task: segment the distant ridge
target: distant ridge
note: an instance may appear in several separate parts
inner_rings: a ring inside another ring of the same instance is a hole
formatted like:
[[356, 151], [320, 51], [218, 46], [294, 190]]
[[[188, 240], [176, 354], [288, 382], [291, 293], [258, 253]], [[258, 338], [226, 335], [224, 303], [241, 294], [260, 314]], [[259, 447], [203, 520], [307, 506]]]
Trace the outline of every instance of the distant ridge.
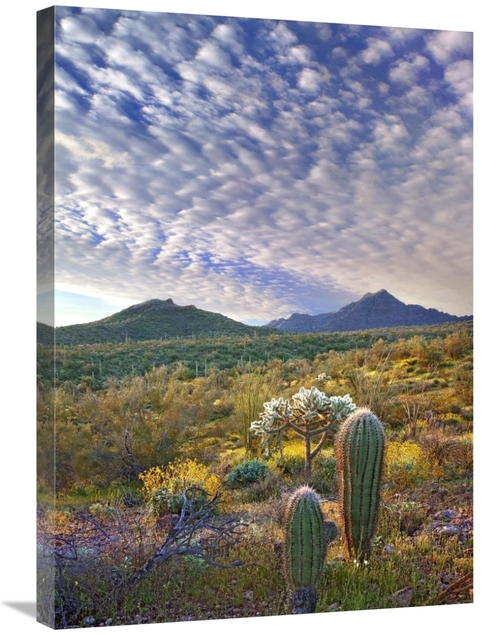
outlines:
[[314, 316], [306, 314], [294, 313], [288, 318], [282, 318], [271, 321], [266, 326], [280, 330], [305, 333], [310, 332], [338, 332], [402, 326], [419, 326], [472, 320], [472, 316], [459, 317], [433, 309], [427, 309], [419, 305], [405, 304], [383, 289], [375, 293], [367, 293], [359, 301], [351, 303], [335, 312], [319, 314]]
[[53, 328], [42, 323], [37, 322], [37, 341], [45, 345], [62, 344], [70, 345], [104, 343], [122, 343], [134, 341], [214, 337], [235, 335], [240, 336], [266, 335], [283, 331], [302, 333], [324, 333], [363, 330], [404, 326], [424, 326], [472, 320], [472, 316], [459, 317], [432, 309], [427, 309], [419, 305], [406, 305], [383, 289], [375, 293], [367, 293], [359, 301], [351, 303], [335, 312], [313, 315], [294, 313], [288, 318], [275, 319], [264, 326], [249, 326], [220, 314], [199, 309], [192, 305], [179, 306], [170, 298], [166, 300], [153, 299], [131, 306], [103, 319], [88, 323]]
[[[267, 327], [246, 325], [220, 314], [199, 309], [192, 305], [180, 306], [170, 298], [166, 300], [154, 299], [133, 305], [110, 316], [93, 322], [55, 328], [55, 340], [57, 344], [73, 345], [78, 344], [113, 343], [195, 337], [214, 337], [224, 335], [253, 335], [257, 332], [267, 334], [275, 331]], [[38, 324], [39, 343], [54, 343], [53, 328]]]

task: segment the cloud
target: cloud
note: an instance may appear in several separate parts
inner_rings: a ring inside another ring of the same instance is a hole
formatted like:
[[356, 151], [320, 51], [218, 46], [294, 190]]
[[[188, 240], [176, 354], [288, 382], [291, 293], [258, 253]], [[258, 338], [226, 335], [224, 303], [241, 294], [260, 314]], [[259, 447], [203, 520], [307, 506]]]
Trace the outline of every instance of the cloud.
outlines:
[[295, 63], [304, 65], [309, 63], [311, 60], [311, 52], [309, 48], [304, 45], [290, 47], [288, 51], [288, 60]]
[[388, 58], [393, 57], [394, 53], [389, 42], [378, 38], [370, 37], [367, 40], [367, 47], [361, 54], [362, 61], [366, 64], [378, 64], [382, 60]]
[[450, 84], [453, 91], [459, 98], [460, 102], [469, 113], [472, 114], [473, 93], [472, 70], [472, 62], [469, 60], [461, 60], [450, 64], [446, 69], [445, 74], [445, 80]]
[[302, 70], [299, 76], [298, 82], [298, 86], [307, 92], [317, 92], [319, 87], [322, 80], [321, 74], [313, 69], [307, 68]]
[[196, 59], [216, 69], [223, 69], [230, 64], [230, 58], [228, 54], [214, 43], [209, 41], [204, 43], [199, 49], [196, 54]]
[[124, 305], [154, 297], [173, 297], [180, 305], [189, 303], [245, 321], [267, 320], [296, 311], [314, 313], [336, 309], [366, 292], [386, 288], [403, 300], [462, 314], [471, 310], [471, 120], [466, 108], [471, 96], [472, 66], [470, 58], [451, 60], [442, 76], [433, 76], [424, 39], [368, 26], [350, 30], [339, 26], [216, 18], [133, 13], [65, 10], [58, 28], [57, 154], [58, 285], [68, 291], [123, 300]]
[[401, 59], [394, 63], [391, 68], [389, 74], [389, 78], [392, 82], [396, 83], [409, 85], [417, 83], [420, 77], [421, 73], [429, 67], [429, 60], [425, 57], [419, 54], [418, 54], [408, 56], [408, 59]]
[[437, 62], [443, 65], [447, 65], [458, 58], [469, 57], [472, 55], [473, 36], [471, 32], [449, 31], [442, 31], [434, 33], [427, 38], [427, 48]]
[[61, 36], [67, 41], [77, 44], [93, 44], [100, 40], [103, 35], [98, 26], [89, 15], [82, 14], [78, 16], [70, 16], [62, 18], [59, 24], [61, 32]]
[[104, 168], [110, 168], [118, 166], [124, 166], [130, 163], [130, 158], [127, 152], [117, 153], [112, 151], [109, 145], [103, 141], [92, 139], [85, 139], [79, 138], [56, 131], [56, 143], [60, 146], [67, 149], [77, 162], [84, 162], [98, 160]]
[[271, 30], [268, 35], [271, 41], [275, 44], [276, 48], [280, 51], [287, 47], [288, 47], [297, 42], [297, 37], [291, 30], [284, 22], [279, 22], [276, 27]]

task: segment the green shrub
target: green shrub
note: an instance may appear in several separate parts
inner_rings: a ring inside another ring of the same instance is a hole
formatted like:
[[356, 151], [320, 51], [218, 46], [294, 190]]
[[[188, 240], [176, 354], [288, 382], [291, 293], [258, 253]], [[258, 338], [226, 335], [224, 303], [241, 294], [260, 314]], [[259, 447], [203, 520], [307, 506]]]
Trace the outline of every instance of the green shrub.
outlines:
[[305, 462], [304, 457], [293, 454], [284, 453], [281, 455], [273, 456], [269, 462], [271, 466], [284, 476], [292, 477], [293, 478], [300, 477], [302, 478], [304, 474]]
[[227, 477], [227, 483], [232, 487], [245, 486], [256, 482], [263, 479], [270, 474], [270, 470], [266, 463], [263, 462], [256, 459], [252, 459], [244, 462], [238, 465], [231, 471]]
[[316, 465], [312, 473], [311, 486], [320, 494], [331, 495], [336, 493], [338, 486], [338, 480], [337, 463], [335, 455], [330, 457], [319, 457]]

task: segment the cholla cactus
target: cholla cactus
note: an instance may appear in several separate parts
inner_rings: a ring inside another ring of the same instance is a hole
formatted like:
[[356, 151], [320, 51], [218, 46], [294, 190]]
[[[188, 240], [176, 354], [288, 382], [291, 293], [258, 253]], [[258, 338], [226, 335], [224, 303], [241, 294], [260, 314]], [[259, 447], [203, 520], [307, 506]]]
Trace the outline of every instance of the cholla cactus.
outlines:
[[326, 554], [327, 542], [323, 516], [318, 495], [311, 487], [303, 486], [295, 491], [288, 503], [285, 514], [285, 538], [283, 559], [285, 578], [290, 597], [292, 613], [314, 613], [317, 597], [317, 586], [322, 575]]
[[276, 437], [277, 445], [281, 450], [281, 444], [282, 434], [288, 426], [288, 421], [290, 420], [292, 413], [288, 400], [281, 399], [273, 399], [269, 402], [265, 402], [263, 406], [264, 410], [260, 415], [259, 421], [253, 421], [250, 425], [250, 431], [261, 437], [261, 441], [267, 456], [271, 455], [271, 448], [270, 441], [272, 436]]
[[334, 414], [334, 408], [331, 399], [324, 393], [314, 386], [309, 389], [301, 387], [299, 391], [292, 398], [295, 415], [311, 421], [322, 417], [322, 415], [331, 418]]
[[328, 375], [324, 372], [322, 372], [317, 376], [316, 381], [321, 384], [324, 383], [324, 382], [332, 379], [332, 377]]
[[[338, 428], [339, 423], [356, 410], [356, 406], [349, 395], [329, 397], [313, 385], [310, 389], [302, 388], [292, 398], [292, 402], [280, 398], [264, 403], [264, 410], [260, 415], [260, 419], [251, 423], [250, 429], [253, 433], [262, 437], [262, 443], [268, 456], [271, 451], [271, 439], [275, 439], [280, 450], [283, 433], [290, 429], [304, 438], [305, 446], [306, 480], [310, 477], [312, 461], [321, 449], [327, 438], [335, 434]], [[319, 437], [316, 447], [312, 450], [311, 442], [314, 437]]]

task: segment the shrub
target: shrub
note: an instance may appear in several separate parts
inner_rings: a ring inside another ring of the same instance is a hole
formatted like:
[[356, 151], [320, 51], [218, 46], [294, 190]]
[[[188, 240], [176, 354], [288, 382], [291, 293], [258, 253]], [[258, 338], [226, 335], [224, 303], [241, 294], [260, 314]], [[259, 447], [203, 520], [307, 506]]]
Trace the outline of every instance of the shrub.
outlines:
[[312, 473], [311, 485], [319, 494], [332, 495], [336, 493], [338, 486], [338, 479], [337, 462], [335, 456], [325, 457], [320, 456]]
[[303, 478], [305, 464], [303, 446], [299, 440], [294, 439], [294, 440], [287, 442], [279, 453], [272, 455], [268, 462], [269, 466], [280, 473], [284, 476], [297, 477]]
[[387, 443], [385, 462], [385, 481], [389, 490], [398, 492], [418, 486], [422, 484], [432, 476], [432, 466], [421, 448], [416, 442], [407, 441], [402, 443], [395, 441]]
[[221, 486], [221, 480], [219, 476], [210, 472], [208, 468], [196, 460], [189, 459], [183, 460], [177, 459], [166, 466], [156, 466], [140, 474], [139, 477], [143, 484], [143, 491], [152, 513], [158, 515], [165, 512], [178, 513], [182, 507], [184, 496], [184, 491], [189, 487], [198, 487], [212, 497]]
[[97, 502], [90, 505], [89, 508], [90, 513], [100, 518], [112, 517], [116, 512], [115, 508], [108, 505], [103, 504], [99, 502]]
[[467, 473], [472, 471], [473, 463], [473, 446], [472, 439], [467, 436], [448, 436], [439, 430], [434, 430], [423, 436], [420, 440], [420, 445], [424, 453], [428, 460], [440, 468], [445, 468], [453, 474]]
[[268, 501], [269, 499], [279, 497], [283, 490], [283, 480], [280, 474], [275, 472], [270, 471], [266, 477], [248, 485], [249, 486], [239, 490], [238, 500], [243, 503], [256, 503]]
[[231, 487], [239, 486], [243, 486], [254, 483], [265, 478], [270, 472], [270, 470], [266, 463], [263, 462], [256, 459], [252, 459], [244, 462], [238, 465], [231, 471], [227, 477], [227, 482]]

